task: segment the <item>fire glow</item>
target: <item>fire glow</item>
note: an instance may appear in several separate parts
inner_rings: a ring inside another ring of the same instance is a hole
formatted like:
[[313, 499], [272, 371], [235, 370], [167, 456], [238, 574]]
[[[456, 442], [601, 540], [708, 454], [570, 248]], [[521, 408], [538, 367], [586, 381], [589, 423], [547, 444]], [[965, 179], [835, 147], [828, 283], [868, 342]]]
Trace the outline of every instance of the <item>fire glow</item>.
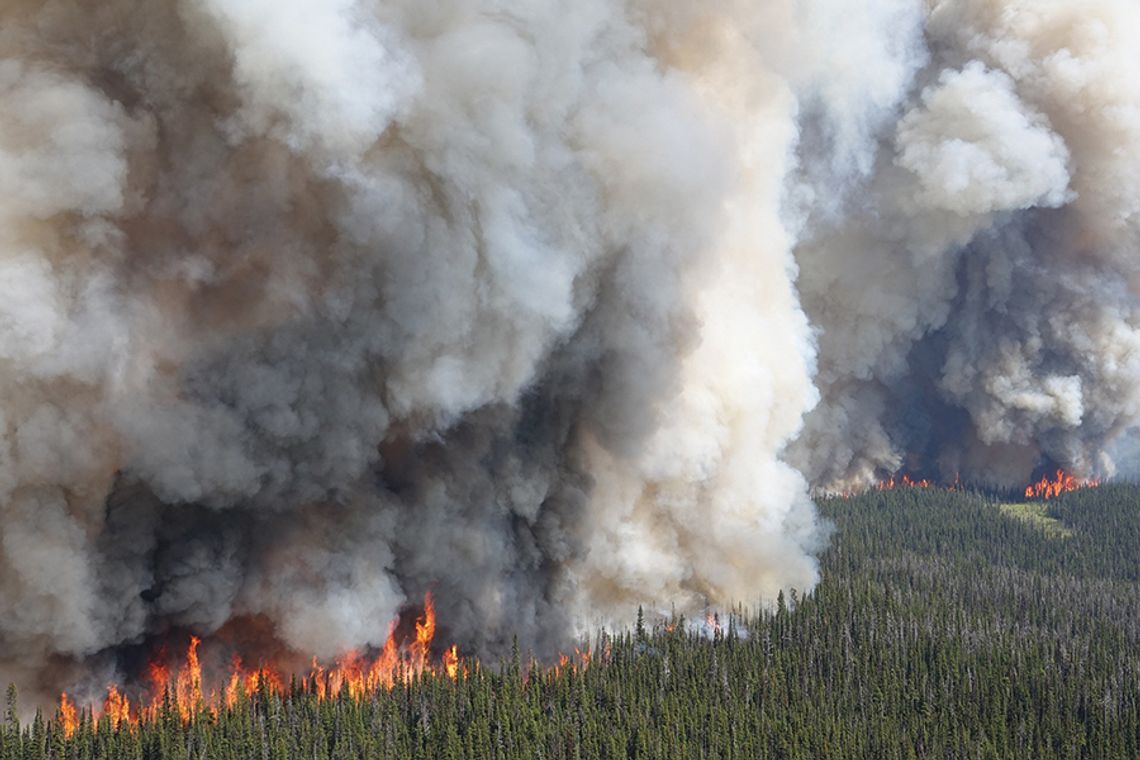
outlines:
[[900, 477], [893, 476], [886, 480], [880, 481], [875, 488], [880, 491], [892, 490], [899, 487], [922, 488], [929, 488], [933, 486], [932, 482], [926, 479], [916, 480], [905, 474]]
[[[1054, 499], [1065, 493], [1099, 486], [1102, 482], [1097, 479], [1082, 479], [1058, 469], [1052, 477], [1046, 476], [1024, 488], [1024, 497], [1028, 500], [1047, 500]], [[949, 491], [960, 491], [962, 487], [960, 479], [956, 477], [950, 484], [940, 485], [927, 479], [917, 479], [905, 474], [892, 476], [877, 483], [873, 489], [879, 491], [887, 491], [903, 488], [939, 488]], [[844, 493], [844, 497], [851, 497], [851, 493]]]
[[1052, 479], [1045, 477], [1038, 481], [1027, 486], [1024, 493], [1026, 499], [1048, 500], [1056, 498], [1062, 494], [1088, 488], [1098, 487], [1101, 481], [1094, 479], [1079, 479], [1058, 469]]
[[[208, 690], [205, 686], [198, 651], [202, 640], [191, 636], [183, 664], [173, 673], [168, 666], [156, 661], [150, 664], [147, 675], [150, 699], [133, 704], [118, 685], [109, 685], [102, 706], [92, 708], [85, 717], [68, 693], [61, 693], [58, 710], [59, 720], [66, 737], [72, 736], [80, 726], [82, 717], [95, 721], [106, 718], [114, 729], [129, 728], [159, 716], [164, 707], [177, 713], [183, 722], [189, 723], [204, 715], [217, 716], [221, 710], [233, 709], [245, 697], [264, 692], [280, 696], [287, 692], [286, 680], [278, 670], [264, 667], [249, 671], [236, 657], [224, 686]], [[416, 620], [414, 638], [404, 646], [397, 644], [394, 626], [378, 654], [373, 659], [352, 651], [343, 655], [330, 667], [323, 667], [314, 659], [310, 671], [296, 685], [315, 694], [319, 700], [332, 699], [343, 693], [358, 699], [428, 675], [455, 680], [468, 672], [468, 666], [455, 645], [449, 646], [437, 661], [432, 661], [431, 650], [436, 628], [436, 613], [430, 592], [424, 599], [424, 614]], [[560, 669], [587, 666], [590, 654], [578, 652], [575, 664], [568, 657], [560, 660]]]

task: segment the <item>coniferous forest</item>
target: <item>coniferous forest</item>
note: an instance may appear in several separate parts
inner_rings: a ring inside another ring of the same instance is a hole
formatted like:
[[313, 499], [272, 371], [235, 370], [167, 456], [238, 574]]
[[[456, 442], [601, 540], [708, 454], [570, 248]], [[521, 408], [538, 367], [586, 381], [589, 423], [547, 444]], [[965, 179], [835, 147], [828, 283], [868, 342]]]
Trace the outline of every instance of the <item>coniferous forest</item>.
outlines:
[[138, 725], [120, 725], [79, 712], [78, 727], [65, 732], [58, 715], [40, 713], [30, 722], [19, 720], [16, 689], [10, 687], [7, 719], [0, 735], [2, 760], [185, 758], [234, 759], [507, 758], [1138, 758], [1140, 749], [1140, 487], [1109, 485], [1068, 494], [1046, 504], [1007, 504], [983, 495], [922, 488], [902, 488], [820, 503], [835, 529], [818, 588], [805, 597], [791, 594], [770, 610], [721, 617], [714, 626], [664, 620], [646, 611], [633, 631], [595, 636], [590, 664], [554, 669], [533, 664], [524, 652], [494, 666], [469, 667], [455, 678], [425, 675], [365, 697], [319, 697], [313, 685], [300, 680], [278, 692], [263, 687], [216, 714], [205, 710], [186, 719], [169, 703]]

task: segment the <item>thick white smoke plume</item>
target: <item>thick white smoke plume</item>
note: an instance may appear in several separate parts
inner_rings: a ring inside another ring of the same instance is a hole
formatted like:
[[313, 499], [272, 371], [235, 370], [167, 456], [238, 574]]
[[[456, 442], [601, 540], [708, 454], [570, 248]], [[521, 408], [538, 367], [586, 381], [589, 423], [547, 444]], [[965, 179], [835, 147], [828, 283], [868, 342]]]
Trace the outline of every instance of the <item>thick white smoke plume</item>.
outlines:
[[234, 621], [256, 620], [294, 651], [322, 656], [382, 642], [404, 604], [433, 589], [446, 632], [470, 652], [501, 652], [513, 634], [540, 651], [559, 646], [580, 626], [627, 617], [638, 603], [682, 609], [773, 598], [782, 588], [811, 588], [824, 535], [807, 492], [862, 483], [905, 464], [1002, 484], [1024, 479], [1045, 459], [1084, 471], [1103, 466], [1102, 448], [1140, 414], [1136, 247], [1140, 182], [1140, 23], [1135, 2], [849, 0], [683, 1], [129, 0], [0, 4], [0, 510], [0, 641], [6, 678], [51, 680], [62, 663], [112, 668], [118, 650], [180, 627], [208, 635]]

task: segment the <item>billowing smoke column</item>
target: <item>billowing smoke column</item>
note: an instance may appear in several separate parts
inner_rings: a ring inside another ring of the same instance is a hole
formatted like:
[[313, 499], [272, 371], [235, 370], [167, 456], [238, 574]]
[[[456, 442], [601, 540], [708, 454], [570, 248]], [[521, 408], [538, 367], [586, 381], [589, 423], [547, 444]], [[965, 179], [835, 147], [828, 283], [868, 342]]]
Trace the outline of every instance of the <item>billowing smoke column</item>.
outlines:
[[1140, 165], [1140, 22], [1134, 2], [680, 1], [152, 0], [13, 2], [0, 5], [0, 509], [0, 677], [52, 685], [70, 665], [105, 675], [122, 649], [182, 628], [206, 636], [251, 620], [292, 651], [324, 657], [383, 642], [404, 605], [432, 589], [445, 631], [470, 653], [501, 653], [516, 633], [522, 645], [549, 652], [585, 626], [627, 618], [638, 603], [689, 610], [812, 587], [825, 535], [807, 493], [861, 483], [908, 463], [996, 483], [1024, 480], [1042, 460], [1091, 471], [1107, 442], [1138, 416], [1140, 361], [1135, 295]]
[[1004, 487], [1024, 484], [1043, 461], [1084, 475], [1113, 473], [1105, 445], [1135, 422], [1140, 408], [1140, 314], [1137, 310], [1140, 262], [1140, 6], [1130, 1], [961, 0], [917, 6], [910, 46], [896, 40], [893, 72], [908, 83], [857, 119], [835, 114], [835, 100], [824, 95], [808, 107], [797, 178], [799, 294], [819, 337], [819, 387], [823, 397], [789, 457], [818, 486], [852, 487], [900, 467]]
[[744, 8], [700, 12], [595, 2], [354, 2], [350, 0], [148, 0], [144, 2], [5, 2], [0, 33], [0, 384], [2, 388], [0, 638], [7, 679], [49, 685], [77, 661], [103, 686], [120, 650], [179, 628], [207, 636], [235, 621], [255, 621], [296, 653], [325, 657], [383, 642], [404, 605], [433, 590], [445, 634], [474, 654], [509, 651], [512, 635], [541, 654], [567, 642], [576, 629], [631, 614], [638, 602], [681, 609], [773, 597], [781, 588], [814, 584], [820, 531], [802, 474], [777, 458], [813, 399], [809, 329], [793, 290], [791, 245], [779, 218], [779, 199], [794, 145], [794, 99], [737, 23], [753, 23]]

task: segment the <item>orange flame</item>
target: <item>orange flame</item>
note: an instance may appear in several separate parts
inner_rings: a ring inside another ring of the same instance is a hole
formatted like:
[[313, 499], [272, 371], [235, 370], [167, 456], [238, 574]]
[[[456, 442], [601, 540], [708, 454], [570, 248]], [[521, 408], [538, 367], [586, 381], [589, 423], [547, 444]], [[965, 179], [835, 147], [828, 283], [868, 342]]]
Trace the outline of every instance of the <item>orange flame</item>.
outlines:
[[1099, 481], [1094, 479], [1079, 479], [1072, 475], [1066, 473], [1061, 469], [1057, 469], [1054, 479], [1046, 477], [1037, 482], [1030, 485], [1026, 488], [1024, 494], [1026, 499], [1041, 499], [1046, 500], [1053, 499], [1064, 493], [1075, 491], [1081, 489], [1099, 486]]
[[709, 636], [718, 636], [721, 632], [721, 625], [718, 616], [711, 609], [706, 612], [706, 630]]
[[[1024, 494], [1026, 499], [1039, 499], [1046, 500], [1055, 498], [1061, 494], [1081, 489], [1097, 487], [1102, 483], [1096, 479], [1080, 479], [1059, 469], [1053, 478], [1046, 477], [1026, 487]], [[907, 475], [887, 477], [873, 487], [878, 491], [886, 491], [898, 488], [932, 488], [939, 487], [948, 491], [957, 491], [964, 489], [959, 475], [952, 482], [941, 486], [927, 479], [914, 479]], [[851, 498], [856, 492], [846, 491], [838, 495], [844, 498]]]
[[550, 673], [556, 677], [566, 673], [575, 673], [584, 671], [589, 667], [591, 658], [589, 650], [585, 650], [575, 647], [575, 653], [574, 658], [562, 652], [559, 656], [558, 663], [550, 668]]
[[416, 635], [415, 640], [411, 646], [414, 665], [421, 673], [428, 657], [430, 645], [434, 636], [436, 625], [436, 619], [433, 600], [430, 592], [425, 595], [424, 605], [425, 609], [423, 618], [417, 620], [415, 625]]
[[65, 737], [69, 738], [74, 734], [77, 729], [79, 724], [77, 711], [75, 705], [68, 697], [66, 693], [61, 693], [59, 707], [59, 719]]
[[[283, 684], [280, 677], [276, 674], [263, 668], [249, 672], [245, 671], [241, 658], [236, 656], [232, 660], [230, 675], [222, 693], [220, 701], [215, 692], [211, 692], [209, 703], [210, 710], [214, 713], [218, 712], [219, 703], [229, 710], [237, 705], [241, 698], [256, 694], [261, 688], [263, 684], [273, 693], [283, 693]], [[316, 662], [314, 658], [314, 667]]]
[[896, 488], [906, 487], [915, 488], [929, 488], [933, 486], [933, 483], [927, 479], [915, 480], [905, 474], [900, 477], [892, 476], [888, 479], [884, 481], [880, 481], [876, 487], [880, 491], [892, 490]]
[[443, 655], [443, 666], [448, 677], [455, 681], [459, 672], [460, 659], [458, 653], [458, 649], [456, 645], [452, 645]]
[[[153, 719], [168, 709], [186, 724], [204, 713], [218, 714], [222, 710], [235, 708], [242, 699], [266, 692], [280, 697], [286, 694], [285, 679], [276, 671], [263, 667], [248, 671], [239, 657], [232, 660], [228, 677], [215, 689], [206, 690], [199, 654], [200, 638], [191, 637], [183, 665], [172, 668], [157, 659], [147, 667], [148, 697], [134, 705], [117, 684], [109, 685], [101, 709], [92, 710], [95, 717], [106, 716], [114, 730], [128, 730], [144, 719]], [[384, 647], [371, 659], [356, 652], [345, 653], [330, 666], [323, 666], [314, 657], [310, 672], [300, 682], [301, 687], [317, 696], [319, 700], [332, 699], [345, 692], [355, 698], [365, 697], [425, 675], [455, 679], [469, 670], [456, 645], [447, 647], [437, 662], [432, 662], [431, 649], [436, 630], [436, 613], [432, 597], [429, 593], [424, 600], [424, 613], [415, 622], [413, 640], [402, 646], [398, 643], [395, 625], [390, 626]], [[79, 727], [79, 713], [73, 701], [63, 692], [59, 704], [59, 719], [66, 737], [71, 737]], [[575, 649], [575, 657], [564, 657], [551, 671], [583, 670], [590, 665], [591, 651]], [[478, 672], [478, 661], [471, 666]]]
[[174, 698], [178, 711], [183, 721], [187, 721], [202, 708], [202, 684], [201, 669], [197, 653], [200, 642], [199, 638], [192, 636], [190, 642], [187, 653], [187, 666], [179, 672], [175, 682]]
[[131, 718], [129, 701], [114, 684], [108, 686], [108, 693], [103, 705], [103, 714], [107, 716], [113, 729], [117, 729], [122, 725], [131, 723]]

